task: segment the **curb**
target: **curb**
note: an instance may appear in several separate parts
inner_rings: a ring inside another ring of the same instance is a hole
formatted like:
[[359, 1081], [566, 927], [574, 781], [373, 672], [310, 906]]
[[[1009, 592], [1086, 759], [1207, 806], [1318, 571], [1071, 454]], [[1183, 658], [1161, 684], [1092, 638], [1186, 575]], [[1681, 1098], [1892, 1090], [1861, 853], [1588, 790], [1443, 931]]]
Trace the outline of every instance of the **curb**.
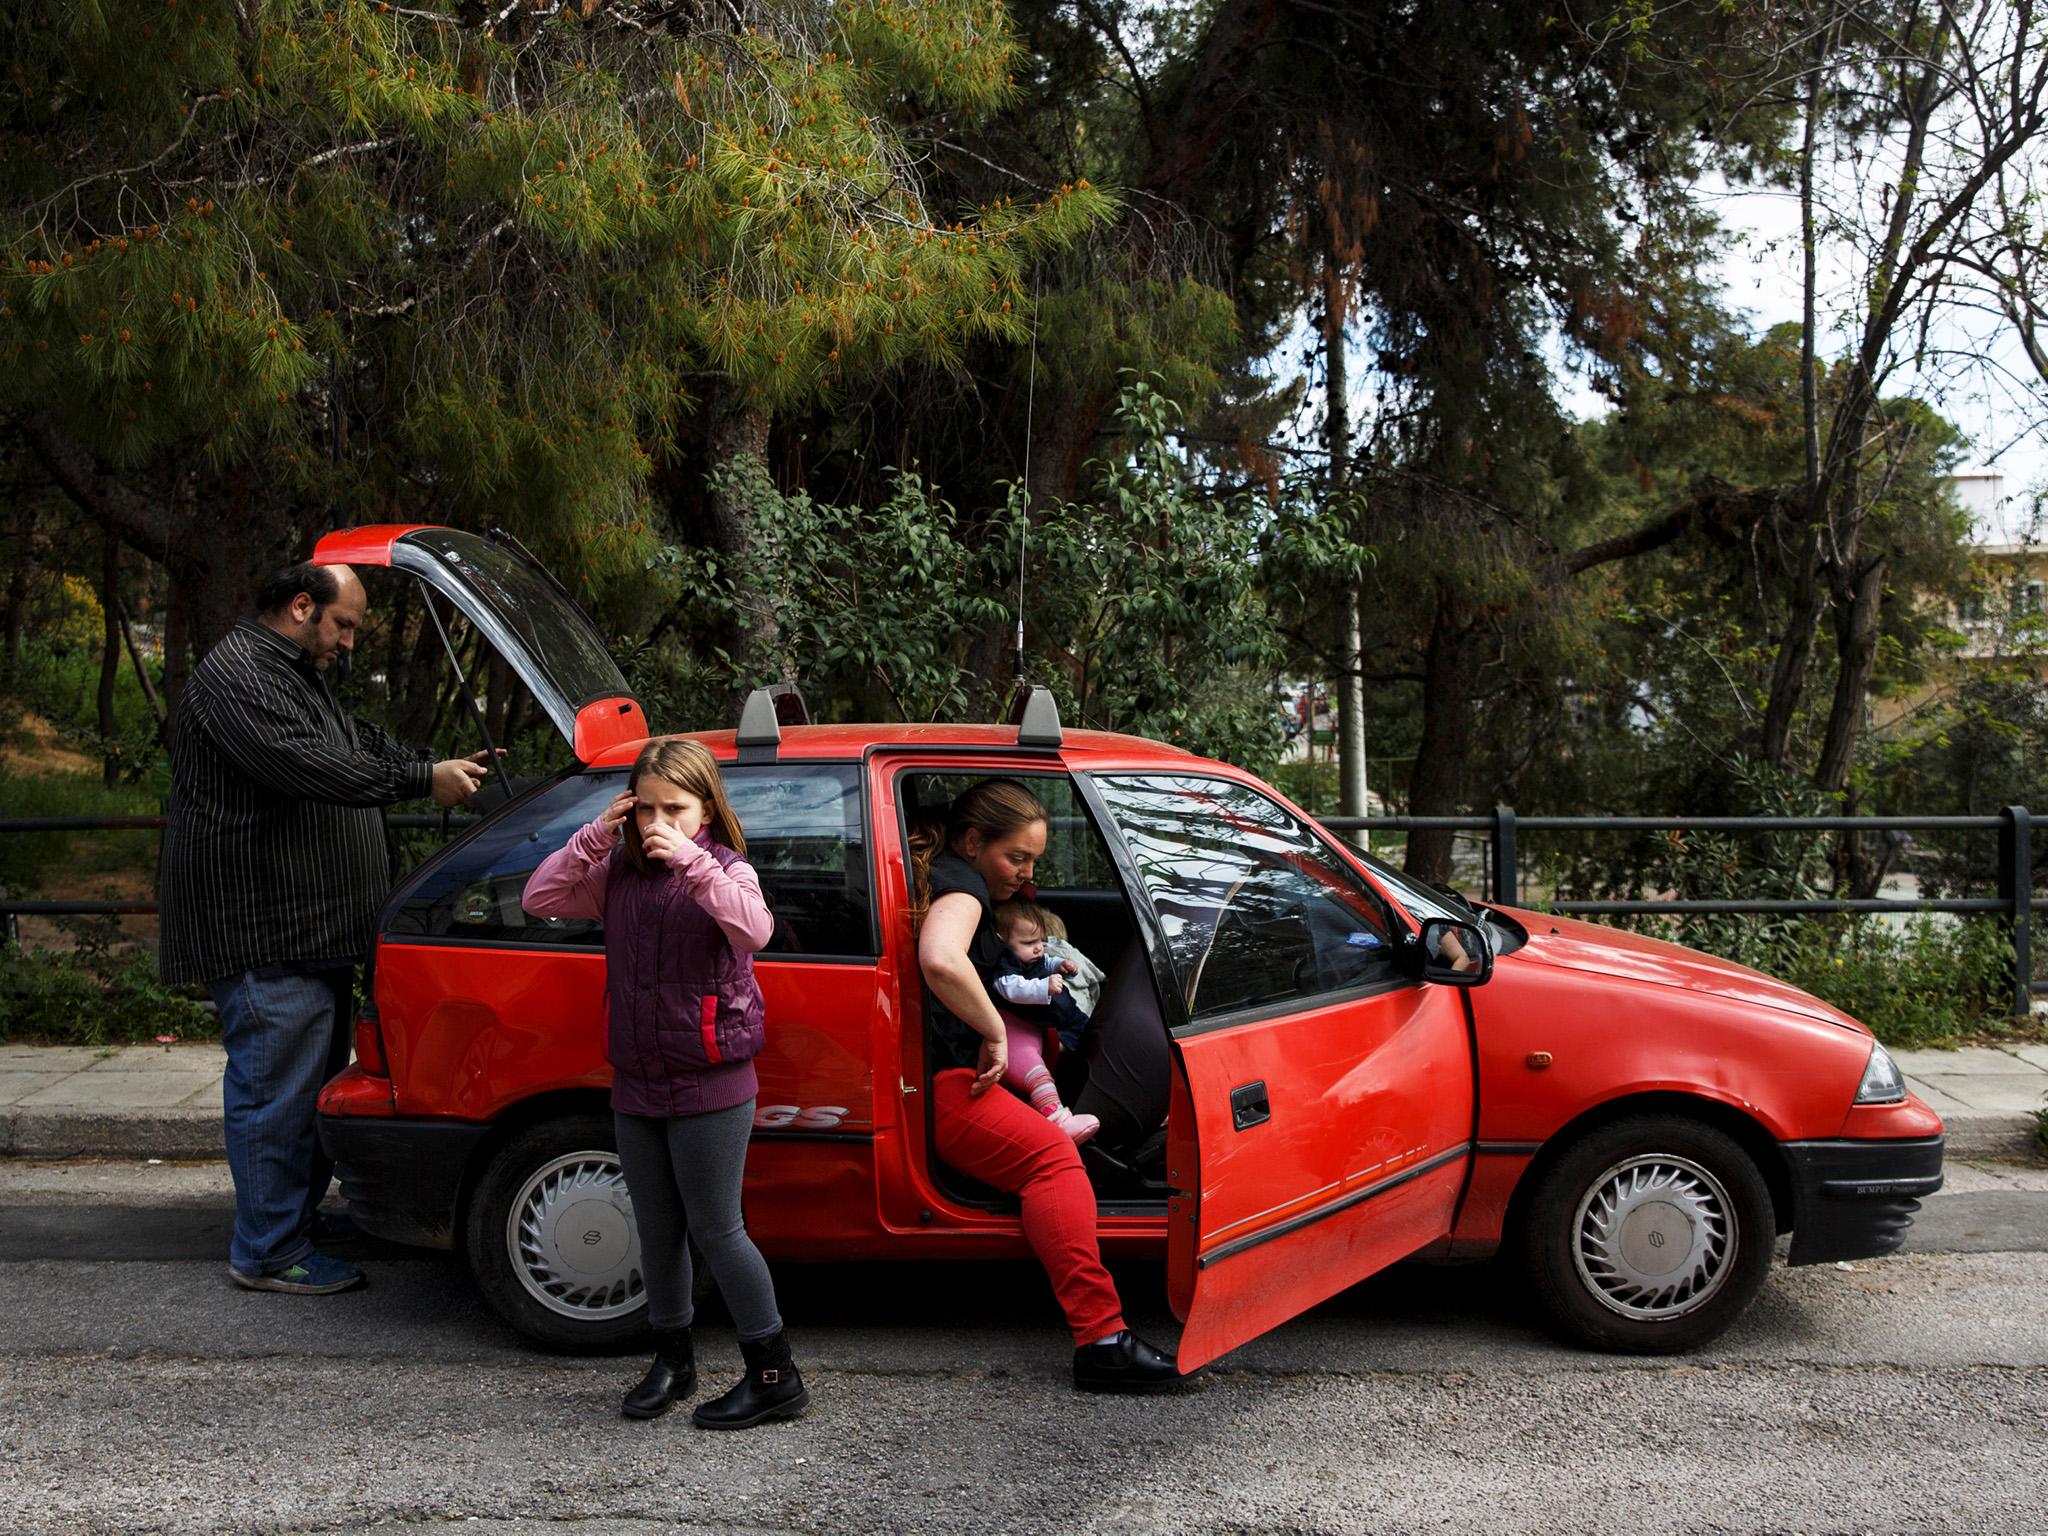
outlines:
[[52, 1160], [77, 1159], [146, 1159], [218, 1161], [226, 1156], [222, 1120], [218, 1109], [198, 1111], [173, 1110], [102, 1112], [74, 1109], [54, 1110], [0, 1109], [0, 1156]]
[[2037, 1117], [2030, 1113], [1984, 1113], [1943, 1114], [1946, 1136], [1945, 1159], [1975, 1158], [2002, 1161], [2041, 1161], [2044, 1156]]

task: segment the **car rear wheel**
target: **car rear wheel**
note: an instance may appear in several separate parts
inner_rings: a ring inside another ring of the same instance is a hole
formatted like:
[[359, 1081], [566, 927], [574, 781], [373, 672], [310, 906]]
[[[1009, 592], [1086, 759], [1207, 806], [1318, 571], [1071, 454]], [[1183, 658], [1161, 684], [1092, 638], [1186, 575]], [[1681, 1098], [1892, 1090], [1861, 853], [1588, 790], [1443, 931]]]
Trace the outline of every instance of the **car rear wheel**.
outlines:
[[1721, 1333], [1748, 1307], [1768, 1273], [1776, 1227], [1768, 1186], [1753, 1160], [1736, 1141], [1717, 1128], [1679, 1116], [1637, 1116], [1594, 1129], [1568, 1148], [1541, 1174], [1529, 1205], [1523, 1235], [1525, 1269], [1538, 1302], [1565, 1338], [1589, 1347], [1633, 1353], [1676, 1353], [1697, 1347]]
[[645, 1332], [646, 1310], [639, 1239], [609, 1117], [583, 1113], [538, 1123], [513, 1134], [489, 1159], [469, 1204], [465, 1235], [467, 1257], [480, 1289], [495, 1311], [522, 1334], [554, 1351], [594, 1353], [626, 1344]]

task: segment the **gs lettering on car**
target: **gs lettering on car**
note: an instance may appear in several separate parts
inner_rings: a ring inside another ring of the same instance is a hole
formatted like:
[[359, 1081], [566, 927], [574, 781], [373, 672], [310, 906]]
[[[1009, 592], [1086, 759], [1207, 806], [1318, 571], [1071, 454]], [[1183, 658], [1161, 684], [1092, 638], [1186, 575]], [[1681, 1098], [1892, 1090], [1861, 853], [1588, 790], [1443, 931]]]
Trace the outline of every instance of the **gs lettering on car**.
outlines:
[[[1034, 693], [1015, 725], [836, 725], [783, 722], [766, 692], [754, 695], [737, 730], [700, 734], [721, 764], [778, 928], [756, 962], [770, 1021], [746, 1189], [750, 1230], [770, 1258], [1024, 1257], [1015, 1202], [957, 1176], [934, 1154], [908, 878], [908, 833], [967, 784], [994, 773], [1022, 779], [1049, 807], [1051, 827], [1037, 895], [1106, 974], [1084, 1048], [1059, 1066], [1068, 1099], [1105, 1120], [1085, 1153], [1107, 1251], [1163, 1256], [1189, 1370], [1403, 1258], [1481, 1258], [1505, 1247], [1561, 1332], [1585, 1345], [1644, 1352], [1683, 1351], [1725, 1329], [1763, 1285], [1780, 1232], [1793, 1265], [1889, 1253], [1942, 1173], [1942, 1128], [1862, 1024], [1770, 977], [1656, 940], [1529, 911], [1468, 904], [1355, 852], [1249, 773], [1142, 738], [1062, 729], [1048, 697]], [[644, 1308], [630, 1200], [613, 1148], [601, 1016], [603, 953], [596, 923], [528, 918], [518, 901], [529, 872], [615, 795], [650, 726], [595, 633], [560, 588], [510, 541], [421, 526], [330, 534], [314, 558], [408, 572], [460, 609], [502, 653], [571, 747], [572, 766], [507, 801], [402, 880], [383, 913], [353, 1065], [324, 1088], [320, 1128], [359, 1223], [381, 1236], [462, 1250], [490, 1302], [525, 1334], [554, 1349], [606, 1348], [641, 1330]]]

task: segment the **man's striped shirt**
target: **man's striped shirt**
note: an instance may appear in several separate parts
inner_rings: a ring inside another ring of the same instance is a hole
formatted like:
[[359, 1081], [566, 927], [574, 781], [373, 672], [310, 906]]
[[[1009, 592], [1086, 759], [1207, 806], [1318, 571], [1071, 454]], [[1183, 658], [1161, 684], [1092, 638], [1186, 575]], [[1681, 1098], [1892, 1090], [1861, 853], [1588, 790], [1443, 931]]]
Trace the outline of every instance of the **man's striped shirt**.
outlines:
[[168, 983], [204, 982], [278, 964], [358, 963], [365, 957], [393, 874], [381, 806], [430, 794], [433, 759], [341, 709], [311, 657], [297, 642], [259, 623], [244, 619], [205, 657], [181, 693], [172, 732], [172, 783], [159, 875], [162, 922], [160, 972]]

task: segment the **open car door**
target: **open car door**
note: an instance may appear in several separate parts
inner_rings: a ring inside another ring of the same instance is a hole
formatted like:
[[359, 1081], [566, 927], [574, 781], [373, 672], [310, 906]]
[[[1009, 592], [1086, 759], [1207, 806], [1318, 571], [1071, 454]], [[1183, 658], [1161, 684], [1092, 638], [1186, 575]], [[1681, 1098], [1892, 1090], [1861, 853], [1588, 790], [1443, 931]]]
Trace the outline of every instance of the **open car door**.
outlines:
[[320, 539], [311, 558], [314, 563], [379, 566], [410, 573], [452, 603], [491, 643], [561, 732], [580, 762], [590, 763], [607, 747], [649, 735], [644, 713], [593, 626], [560, 585], [512, 539], [500, 533], [485, 537], [443, 527], [423, 525], [378, 525], [333, 532]]
[[1450, 1233], [1474, 1148], [1475, 1069], [1468, 1015], [1460, 990], [1411, 981], [1396, 956], [1409, 933], [1388, 905], [1294, 812], [1245, 783], [1192, 772], [1090, 775], [1120, 841], [1135, 899], [1145, 906], [1175, 1059], [1166, 1144], [1169, 1300], [1185, 1325], [1177, 1357], [1188, 1372]]

